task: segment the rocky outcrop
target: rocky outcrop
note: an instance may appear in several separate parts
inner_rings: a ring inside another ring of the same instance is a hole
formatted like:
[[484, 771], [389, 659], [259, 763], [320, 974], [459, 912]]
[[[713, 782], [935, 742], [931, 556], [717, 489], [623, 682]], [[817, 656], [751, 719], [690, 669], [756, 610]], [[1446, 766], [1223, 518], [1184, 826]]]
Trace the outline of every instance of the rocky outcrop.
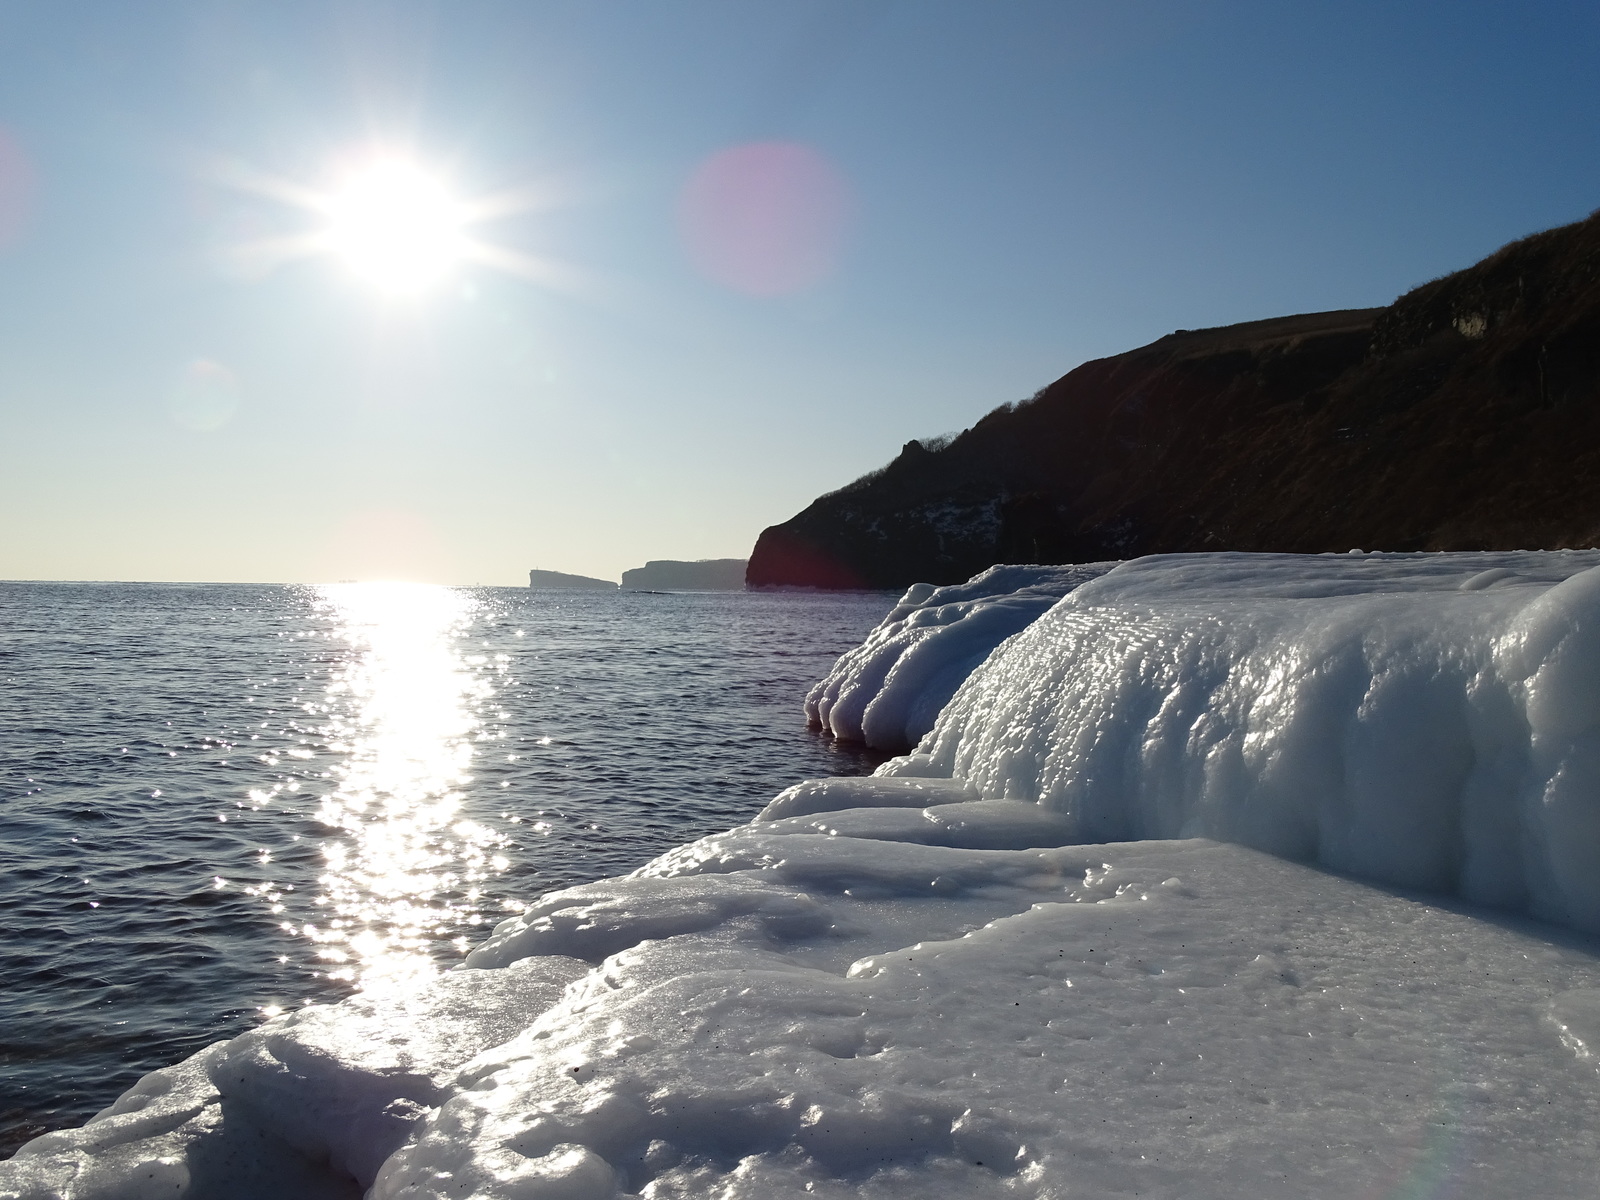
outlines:
[[710, 559], [693, 561], [651, 560], [643, 567], [622, 572], [622, 588], [638, 590], [671, 590], [694, 591], [744, 590], [747, 559]]
[[1064, 563], [1194, 550], [1496, 549], [1589, 546], [1600, 540], [1600, 220], [1597, 216], [1513, 243], [1471, 268], [1419, 287], [1386, 308], [1305, 314], [1206, 330], [1182, 330], [1126, 354], [1086, 363], [1021, 404], [1001, 406], [944, 446], [909, 442], [893, 462], [762, 533], [746, 573], [750, 586], [880, 587], [959, 582], [996, 562]]
[[534, 569], [529, 571], [529, 587], [533, 589], [591, 590], [616, 590], [618, 585], [611, 581], [547, 570]]

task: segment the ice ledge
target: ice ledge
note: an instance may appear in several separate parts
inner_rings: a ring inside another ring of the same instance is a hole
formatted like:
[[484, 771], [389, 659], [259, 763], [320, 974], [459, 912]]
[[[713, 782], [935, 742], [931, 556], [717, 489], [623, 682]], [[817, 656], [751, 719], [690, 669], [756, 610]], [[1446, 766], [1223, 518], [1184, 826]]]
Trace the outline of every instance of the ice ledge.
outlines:
[[[1019, 849], [966, 849], [836, 833], [847, 820], [914, 819], [917, 809], [861, 807], [749, 825], [677, 850], [633, 876], [555, 893], [496, 934], [502, 969], [461, 969], [397, 1008], [357, 1002], [280, 1019], [148, 1078], [94, 1125], [38, 1140], [0, 1169], [0, 1195], [11, 1197], [367, 1197], [388, 1200], [475, 1196], [512, 1200], [869, 1197], [1215, 1196], [1376, 1194], [1410, 1172], [1447, 1175], [1467, 1194], [1506, 1194], [1535, 1180], [1545, 1196], [1589, 1196], [1599, 1161], [1595, 1067], [1586, 1054], [1600, 972], [1595, 943], [1362, 884], [1235, 846], [1199, 840]], [[980, 822], [985, 806], [961, 801], [953, 806]], [[863, 780], [858, 800], [871, 804], [878, 784]], [[1015, 808], [989, 807], [1003, 829]]]
[[1035, 802], [1071, 822], [1077, 842], [1209, 835], [1403, 887], [1426, 888], [1600, 932], [1600, 556], [1586, 551], [1400, 555], [1173, 555], [1129, 562], [1080, 586], [970, 674], [915, 755], [885, 767], [885, 773], [958, 778], [986, 797]]
[[808, 722], [838, 737], [896, 753], [911, 749], [933, 726], [935, 719], [965, 678], [1005, 639], [1027, 627], [1073, 589], [1113, 568], [1113, 562], [1059, 566], [1002, 565], [989, 568], [966, 583], [938, 588], [926, 583], [913, 585], [860, 646], [841, 656], [827, 676], [812, 688], [804, 704]]

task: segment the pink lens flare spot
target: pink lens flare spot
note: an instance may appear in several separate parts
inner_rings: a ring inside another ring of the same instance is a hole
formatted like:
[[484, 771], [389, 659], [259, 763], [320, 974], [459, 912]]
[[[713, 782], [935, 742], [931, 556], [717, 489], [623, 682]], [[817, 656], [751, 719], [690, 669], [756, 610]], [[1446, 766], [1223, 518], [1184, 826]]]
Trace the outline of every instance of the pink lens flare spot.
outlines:
[[325, 547], [323, 568], [326, 578], [365, 581], [451, 582], [455, 577], [454, 557], [439, 529], [423, 515], [405, 508], [369, 507], [350, 513], [331, 530]]
[[197, 359], [188, 364], [169, 400], [169, 413], [177, 424], [198, 431], [213, 431], [228, 423], [239, 408], [240, 394], [238, 378], [225, 366], [210, 359]]
[[730, 147], [709, 157], [696, 170], [684, 188], [679, 205], [679, 227], [688, 251], [697, 268], [711, 279], [744, 294], [767, 297], [785, 295], [814, 286], [835, 271], [852, 207], [851, 191], [845, 178], [820, 152], [799, 143], [762, 142]]
[[32, 207], [37, 178], [33, 164], [20, 143], [4, 128], [0, 126], [0, 249], [10, 245], [20, 237]]

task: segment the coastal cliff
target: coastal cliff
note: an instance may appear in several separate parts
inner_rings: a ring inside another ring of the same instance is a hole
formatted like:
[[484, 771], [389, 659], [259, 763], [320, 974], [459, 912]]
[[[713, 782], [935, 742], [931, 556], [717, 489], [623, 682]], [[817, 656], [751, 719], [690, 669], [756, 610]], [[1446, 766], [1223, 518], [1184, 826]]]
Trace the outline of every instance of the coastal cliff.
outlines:
[[618, 586], [615, 582], [596, 578], [548, 570], [532, 569], [529, 573], [529, 587], [533, 589], [556, 590], [617, 590]]
[[1026, 401], [996, 409], [945, 445], [909, 441], [894, 461], [762, 532], [749, 562], [748, 585], [887, 588], [959, 582], [996, 562], [1065, 563], [1184, 551], [1461, 550], [1589, 546], [1600, 534], [1600, 213], [1580, 222], [1514, 242], [1474, 266], [1416, 288], [1385, 308], [1302, 314], [1205, 330], [1180, 330], [1144, 347], [1082, 365]]
[[744, 590], [747, 562], [743, 559], [709, 559], [690, 561], [668, 560], [650, 560], [642, 567], [624, 571], [622, 575], [623, 589], [696, 591]]

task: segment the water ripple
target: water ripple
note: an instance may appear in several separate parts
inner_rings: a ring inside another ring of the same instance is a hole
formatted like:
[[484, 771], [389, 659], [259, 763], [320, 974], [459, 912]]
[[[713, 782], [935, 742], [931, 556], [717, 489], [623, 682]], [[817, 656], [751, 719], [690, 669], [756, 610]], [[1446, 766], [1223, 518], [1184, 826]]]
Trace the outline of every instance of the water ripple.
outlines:
[[780, 788], [803, 776], [869, 770], [873, 761], [806, 733], [799, 711], [804, 690], [889, 607], [884, 596], [575, 594], [381, 585], [331, 586], [0, 584], [0, 837], [7, 849], [0, 899], [10, 917], [0, 939], [0, 1154], [43, 1129], [79, 1123], [139, 1076], [284, 1007], [396, 984], [449, 966], [500, 917], [540, 890], [628, 870], [671, 845], [746, 818]]

